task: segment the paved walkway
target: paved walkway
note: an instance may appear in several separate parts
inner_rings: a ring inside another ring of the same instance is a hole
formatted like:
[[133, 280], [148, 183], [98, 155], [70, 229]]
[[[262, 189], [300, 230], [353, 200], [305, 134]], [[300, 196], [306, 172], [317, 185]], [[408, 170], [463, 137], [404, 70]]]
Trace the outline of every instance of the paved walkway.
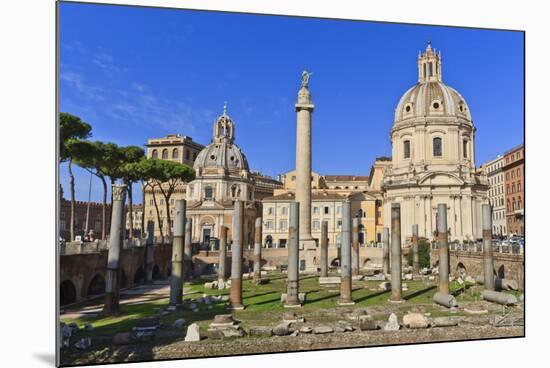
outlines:
[[[155, 280], [151, 285], [142, 285], [127, 289], [122, 290], [120, 294], [120, 305], [133, 305], [160, 299], [165, 299], [169, 297], [170, 286], [168, 280]], [[95, 317], [102, 311], [103, 307], [104, 296], [100, 296], [98, 297], [78, 305], [77, 305], [66, 308], [62, 308], [61, 317], [63, 319], [73, 319], [83, 317]]]

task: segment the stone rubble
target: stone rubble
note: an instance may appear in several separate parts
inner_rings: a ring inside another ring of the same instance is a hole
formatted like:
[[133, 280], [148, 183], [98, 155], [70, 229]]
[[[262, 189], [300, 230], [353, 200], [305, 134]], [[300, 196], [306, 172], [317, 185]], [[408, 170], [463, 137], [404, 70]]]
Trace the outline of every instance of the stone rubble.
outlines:
[[396, 331], [400, 329], [400, 327], [397, 316], [393, 313], [389, 316], [388, 322], [386, 323], [384, 327], [384, 331]]
[[191, 342], [200, 341], [201, 337], [199, 328], [198, 324], [194, 323], [190, 325], [189, 325], [187, 329], [187, 332], [185, 337], [185, 341], [187, 342]]

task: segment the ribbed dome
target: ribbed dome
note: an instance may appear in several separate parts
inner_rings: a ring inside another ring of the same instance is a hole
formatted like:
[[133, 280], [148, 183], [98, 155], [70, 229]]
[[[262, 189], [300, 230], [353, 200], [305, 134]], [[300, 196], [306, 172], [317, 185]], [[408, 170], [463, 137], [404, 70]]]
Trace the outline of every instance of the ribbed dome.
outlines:
[[236, 144], [227, 142], [213, 142], [204, 148], [198, 155], [194, 163], [194, 168], [195, 170], [207, 168], [221, 168], [230, 171], [249, 170], [247, 159]]
[[471, 123], [471, 115], [467, 104], [463, 97], [454, 89], [446, 85], [440, 81], [430, 81], [416, 84], [405, 93], [400, 100], [395, 111], [395, 124], [407, 120], [419, 117], [457, 117], [465, 119]]
[[222, 169], [234, 173], [243, 170], [249, 171], [247, 159], [238, 146], [234, 142], [235, 124], [227, 113], [227, 105], [225, 105], [223, 114], [217, 118], [213, 125], [213, 135], [212, 142], [199, 153], [194, 163], [194, 168], [197, 173], [202, 173], [201, 169], [210, 168]]

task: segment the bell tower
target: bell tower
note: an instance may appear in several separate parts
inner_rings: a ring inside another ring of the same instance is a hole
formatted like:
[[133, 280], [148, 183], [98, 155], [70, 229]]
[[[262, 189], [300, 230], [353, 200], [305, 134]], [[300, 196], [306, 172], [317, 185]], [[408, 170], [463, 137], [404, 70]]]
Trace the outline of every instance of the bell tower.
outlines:
[[213, 142], [222, 143], [233, 143], [234, 139], [234, 123], [227, 113], [227, 102], [225, 102], [224, 107], [223, 114], [218, 118], [214, 124], [213, 129]]
[[432, 49], [430, 40], [424, 53], [420, 52], [418, 58], [418, 82], [420, 83], [433, 82], [437, 81], [442, 82], [441, 63], [441, 52], [437, 53], [435, 49]]

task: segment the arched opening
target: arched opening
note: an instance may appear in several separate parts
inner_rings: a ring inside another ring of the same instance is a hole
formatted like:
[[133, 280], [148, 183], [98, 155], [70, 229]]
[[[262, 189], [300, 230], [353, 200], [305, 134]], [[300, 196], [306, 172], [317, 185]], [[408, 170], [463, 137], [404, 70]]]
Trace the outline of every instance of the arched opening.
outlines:
[[64, 280], [60, 285], [60, 305], [62, 306], [76, 302], [76, 289], [73, 283], [69, 280]]
[[498, 270], [497, 274], [498, 278], [503, 279], [505, 278], [505, 270], [504, 265], [501, 265]]
[[466, 268], [463, 263], [459, 262], [456, 269], [457, 274], [462, 277], [466, 276]]
[[162, 152], [162, 159], [166, 160], [167, 158], [168, 160], [168, 150], [166, 149], [165, 148]]
[[175, 159], [179, 158], [179, 152], [177, 148], [174, 148], [172, 152], [172, 158]]
[[136, 271], [134, 277], [134, 284], [143, 284], [145, 281], [145, 272], [143, 268], [141, 267], [139, 267]]
[[104, 278], [100, 275], [96, 274], [92, 279], [89, 285], [87, 295], [89, 296], [93, 295], [97, 295], [105, 293], [105, 282]]
[[158, 157], [158, 152], [155, 148], [152, 152], [151, 157], [155, 159], [159, 158]]
[[161, 278], [160, 267], [159, 269], [158, 265], [154, 265], [152, 272], [152, 277], [155, 281], [156, 280]]
[[339, 258], [335, 258], [335, 259], [331, 261], [330, 266], [331, 267], [340, 267], [340, 260]]
[[373, 263], [371, 259], [370, 258], [366, 258], [363, 263], [363, 266], [366, 268], [371, 268], [373, 267]]

